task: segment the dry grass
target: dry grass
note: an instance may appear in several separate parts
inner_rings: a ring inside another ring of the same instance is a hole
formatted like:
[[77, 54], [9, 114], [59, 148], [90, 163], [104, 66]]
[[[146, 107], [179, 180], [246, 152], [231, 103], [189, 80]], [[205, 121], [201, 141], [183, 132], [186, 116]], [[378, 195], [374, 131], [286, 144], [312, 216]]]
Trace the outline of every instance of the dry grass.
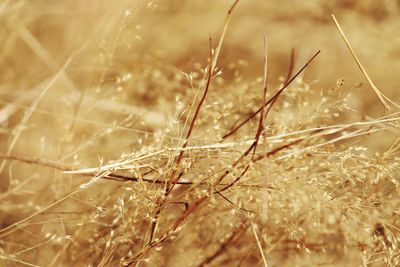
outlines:
[[[13, 1], [5, 0], [0, 3], [0, 96], [0, 265], [9, 266], [378, 266], [398, 266], [400, 258], [399, 154], [399, 96], [396, 91], [400, 40], [396, 34], [399, 26], [400, 1], [298, 1], [230, 1], [120, 1]], [[335, 23], [330, 20], [332, 12], [337, 16]]]

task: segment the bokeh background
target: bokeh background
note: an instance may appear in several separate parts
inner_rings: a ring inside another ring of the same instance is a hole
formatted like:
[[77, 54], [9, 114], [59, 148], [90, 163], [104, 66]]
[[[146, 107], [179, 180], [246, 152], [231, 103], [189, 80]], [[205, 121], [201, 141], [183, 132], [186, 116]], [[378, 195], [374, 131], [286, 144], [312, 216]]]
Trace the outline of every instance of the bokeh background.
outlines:
[[[205, 66], [209, 48], [208, 36], [216, 43], [223, 27], [224, 18], [233, 1], [172, 0], [146, 1], [68, 0], [64, 1], [36, 0], [32, 1], [12, 0], [0, 0], [0, 153], [4, 156], [17, 155], [32, 159], [44, 159], [70, 166], [96, 166], [100, 163], [119, 158], [121, 154], [138, 150], [158, 138], [158, 134], [174, 115], [178, 105], [177, 96], [187, 104], [193, 96], [183, 73], [192, 73], [194, 78], [200, 78], [199, 70]], [[323, 51], [304, 73], [303, 80], [319, 89], [328, 90], [335, 87], [340, 79], [344, 80], [344, 90], [352, 95], [350, 103], [354, 112], [346, 119], [359, 120], [384, 115], [383, 107], [359, 70], [329, 16], [335, 14], [358, 56], [373, 80], [383, 93], [394, 101], [400, 103], [399, 83], [400, 59], [400, 0], [365, 1], [339, 0], [328, 1], [318, 0], [302, 1], [280, 0], [267, 1], [241, 0], [233, 13], [218, 65], [224, 71], [212, 90], [216, 94], [247, 95], [245, 84], [259, 84], [263, 71], [263, 35], [268, 35], [269, 86], [276, 89], [287, 74], [291, 48], [297, 52], [296, 68], [300, 68], [317, 49]], [[16, 161], [0, 159], [0, 227], [4, 228], [34, 213], [65, 194], [83, 178], [66, 177], [62, 172]], [[366, 139], [365, 145], [378, 151], [391, 145], [397, 134], [386, 133]], [[27, 256], [24, 260], [57, 266], [59, 254], [54, 252], [52, 261], [37, 261], [47, 253], [39, 249], [36, 254]], [[115, 189], [103, 189], [86, 193], [84, 198], [89, 204], [91, 199], [106, 199]], [[20, 234], [3, 246], [8, 254], [17, 251], [15, 244], [26, 239], [26, 235]], [[40, 227], [32, 226], [32, 248], [41, 240]], [[73, 217], [77, 220], [91, 208], [83, 205]], [[61, 205], [59, 210], [77, 207], [76, 201], [72, 200]], [[193, 140], [201, 140], [202, 134], [197, 134]]]

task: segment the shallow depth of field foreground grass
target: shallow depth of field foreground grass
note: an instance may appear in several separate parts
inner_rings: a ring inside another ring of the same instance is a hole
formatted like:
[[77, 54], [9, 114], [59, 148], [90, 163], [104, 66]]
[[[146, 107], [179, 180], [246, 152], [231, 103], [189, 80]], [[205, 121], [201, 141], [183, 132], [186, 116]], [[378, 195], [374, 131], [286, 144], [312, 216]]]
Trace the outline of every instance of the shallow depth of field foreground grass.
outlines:
[[400, 148], [400, 95], [398, 91], [400, 63], [400, 2], [395, 0], [377, 1], [290, 1], [223, 1], [179, 0], [157, 1], [93, 1], [43, 1], [2, 0], [0, 7], [0, 266], [352, 266], [400, 266], [400, 198], [399, 194]]

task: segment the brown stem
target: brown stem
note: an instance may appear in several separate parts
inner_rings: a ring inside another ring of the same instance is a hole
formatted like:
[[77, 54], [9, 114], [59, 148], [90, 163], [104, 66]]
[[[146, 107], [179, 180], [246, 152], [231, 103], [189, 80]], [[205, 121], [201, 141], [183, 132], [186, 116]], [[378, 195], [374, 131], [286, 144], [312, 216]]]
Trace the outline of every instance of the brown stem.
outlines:
[[278, 92], [267, 101], [264, 105], [254, 112], [251, 115], [238, 125], [230, 130], [229, 132], [222, 137], [223, 140], [227, 138], [232, 135], [244, 125], [253, 118], [259, 113], [260, 113], [262, 109], [273, 102], [278, 97], [301, 73], [304, 69], [306, 69], [311, 62], [316, 58], [321, 51], [322, 50], [318, 50], [296, 74], [285, 84], [282, 87]]

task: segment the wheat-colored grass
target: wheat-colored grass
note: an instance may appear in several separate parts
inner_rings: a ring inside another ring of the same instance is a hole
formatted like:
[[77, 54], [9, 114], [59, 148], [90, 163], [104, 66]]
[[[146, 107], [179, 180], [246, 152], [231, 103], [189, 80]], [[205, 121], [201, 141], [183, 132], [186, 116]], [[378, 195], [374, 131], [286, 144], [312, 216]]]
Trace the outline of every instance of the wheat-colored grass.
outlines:
[[0, 266], [396, 266], [400, 265], [399, 226], [399, 96], [396, 90], [400, 40], [396, 34], [399, 25], [400, 5], [398, 1], [210, 1], [105, 1], [14, 1], [0, 2]]

